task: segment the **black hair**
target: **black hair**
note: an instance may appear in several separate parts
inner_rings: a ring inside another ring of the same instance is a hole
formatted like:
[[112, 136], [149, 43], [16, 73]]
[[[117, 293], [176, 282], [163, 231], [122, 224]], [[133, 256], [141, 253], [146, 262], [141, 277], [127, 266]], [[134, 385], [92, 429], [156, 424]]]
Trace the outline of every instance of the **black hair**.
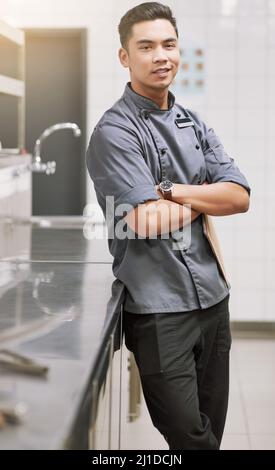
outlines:
[[120, 37], [120, 41], [123, 48], [127, 49], [127, 45], [132, 33], [132, 28], [134, 24], [145, 21], [151, 21], [157, 19], [167, 19], [173, 26], [178, 38], [178, 31], [176, 21], [169, 6], [162, 4], [158, 2], [145, 2], [127, 11], [121, 19], [118, 28], [119, 33]]

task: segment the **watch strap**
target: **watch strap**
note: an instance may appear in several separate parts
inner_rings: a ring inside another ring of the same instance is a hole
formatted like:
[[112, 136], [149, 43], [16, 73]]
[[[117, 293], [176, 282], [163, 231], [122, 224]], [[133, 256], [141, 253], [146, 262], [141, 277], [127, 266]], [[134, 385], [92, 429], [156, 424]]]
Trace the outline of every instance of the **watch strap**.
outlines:
[[171, 200], [172, 198], [172, 190], [170, 189], [169, 191], [165, 191], [162, 193], [164, 197], [164, 199]]

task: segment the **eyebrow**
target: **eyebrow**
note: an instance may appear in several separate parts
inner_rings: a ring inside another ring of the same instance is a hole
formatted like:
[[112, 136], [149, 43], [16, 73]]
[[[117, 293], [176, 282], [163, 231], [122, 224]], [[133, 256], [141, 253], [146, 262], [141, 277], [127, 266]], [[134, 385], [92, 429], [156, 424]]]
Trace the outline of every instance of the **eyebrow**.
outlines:
[[[136, 44], [153, 44], [156, 42], [148, 39], [141, 39], [136, 42]], [[173, 42], [177, 41], [177, 38], [173, 37], [169, 37], [171, 38], [168, 38], [162, 41], [163, 43], [168, 42]]]

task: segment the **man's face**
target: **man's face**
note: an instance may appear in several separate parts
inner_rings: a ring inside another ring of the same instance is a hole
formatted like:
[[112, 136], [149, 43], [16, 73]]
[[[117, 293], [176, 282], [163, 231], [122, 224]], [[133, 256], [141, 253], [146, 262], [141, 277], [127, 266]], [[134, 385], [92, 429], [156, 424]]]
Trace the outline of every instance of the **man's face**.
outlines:
[[132, 35], [128, 42], [128, 52], [124, 49], [120, 49], [119, 54], [121, 62], [124, 67], [129, 67], [132, 85], [141, 92], [151, 91], [153, 93], [162, 90], [167, 89], [173, 80], [177, 72], [180, 59], [179, 48], [176, 33], [172, 24], [167, 19], [159, 19], [151, 21], [146, 21], [135, 24], [132, 29]]

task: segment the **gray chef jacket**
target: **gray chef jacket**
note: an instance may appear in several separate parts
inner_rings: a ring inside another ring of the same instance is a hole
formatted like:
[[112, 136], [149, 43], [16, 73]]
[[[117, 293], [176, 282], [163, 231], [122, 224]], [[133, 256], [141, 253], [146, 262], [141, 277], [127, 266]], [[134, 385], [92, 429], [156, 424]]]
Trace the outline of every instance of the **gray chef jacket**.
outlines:
[[[169, 105], [167, 110], [162, 110], [155, 102], [134, 92], [128, 82], [122, 96], [101, 118], [93, 131], [87, 152], [87, 166], [94, 185], [98, 201], [106, 218], [106, 196], [113, 196], [115, 209], [121, 204], [128, 204], [135, 207], [150, 200], [159, 200], [155, 187], [161, 180], [168, 179], [175, 183], [190, 184], [225, 182], [233, 182], [241, 185], [250, 193], [250, 189], [246, 179], [235, 164], [233, 159], [227, 155], [221, 142], [212, 128], [208, 128], [196, 114], [176, 103], [174, 95], [169, 91], [168, 99]], [[134, 313], [185, 312], [214, 305], [227, 296], [230, 288], [219, 269], [217, 262], [210, 245], [203, 231], [202, 214], [191, 223], [191, 242], [187, 248], [174, 249], [175, 239], [171, 233], [165, 240], [159, 236], [155, 239], [134, 237], [121, 240], [116, 237], [108, 240], [110, 251], [114, 258], [113, 273], [126, 287], [125, 310]], [[120, 218], [115, 216], [114, 223], [116, 224]]]

